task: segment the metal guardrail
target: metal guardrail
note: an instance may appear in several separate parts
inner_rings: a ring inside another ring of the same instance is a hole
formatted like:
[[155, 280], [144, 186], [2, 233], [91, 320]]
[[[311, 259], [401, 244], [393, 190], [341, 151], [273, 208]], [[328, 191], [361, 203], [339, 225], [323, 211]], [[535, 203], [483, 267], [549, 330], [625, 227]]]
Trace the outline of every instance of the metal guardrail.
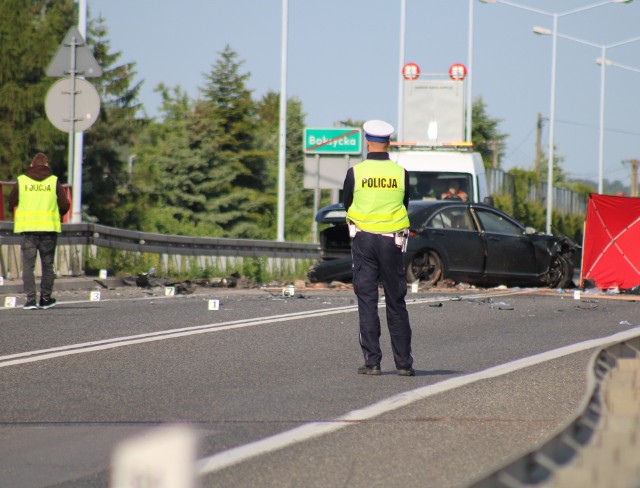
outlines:
[[[148, 253], [195, 256], [272, 257], [298, 259], [320, 259], [320, 245], [313, 243], [297, 243], [262, 240], [177, 236], [119, 229], [92, 223], [81, 223], [79, 224], [63, 224], [61, 233], [58, 240], [58, 245], [93, 245], [106, 248]], [[22, 237], [13, 233], [13, 222], [0, 222], [0, 245], [19, 245]]]
[[[603, 419], [608, 416], [604, 398], [607, 386], [603, 384], [617, 368], [622, 360], [632, 358], [636, 361], [640, 360], [640, 336], [604, 347], [594, 354], [590, 361], [587, 392], [578, 409], [577, 414], [536, 447], [523, 455], [518, 455], [497, 469], [479, 476], [475, 481], [465, 485], [465, 488], [522, 488], [532, 486], [552, 486], [560, 470], [569, 466], [575, 467], [575, 460], [583, 449], [590, 444], [596, 432], [603, 423]], [[591, 470], [587, 477], [592, 478], [588, 484], [584, 479], [580, 482], [560, 483], [559, 486], [623, 486], [610, 481], [607, 475], [618, 469], [629, 469], [629, 466], [619, 465], [613, 469], [603, 470], [599, 477], [595, 470]], [[633, 485], [629, 484], [624, 486], [640, 486], [640, 475]], [[633, 385], [629, 381], [628, 388], [633, 390]], [[637, 456], [635, 464], [631, 469], [638, 466]], [[635, 416], [640, 409], [636, 406]], [[598, 454], [602, 457], [602, 449]], [[609, 458], [604, 458], [606, 463]]]

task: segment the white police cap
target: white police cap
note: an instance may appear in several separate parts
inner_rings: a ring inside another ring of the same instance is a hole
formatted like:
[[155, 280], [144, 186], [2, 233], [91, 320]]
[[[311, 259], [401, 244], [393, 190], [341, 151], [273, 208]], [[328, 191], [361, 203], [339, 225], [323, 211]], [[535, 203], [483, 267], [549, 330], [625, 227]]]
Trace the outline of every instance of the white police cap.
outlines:
[[380, 120], [369, 120], [363, 124], [363, 128], [365, 135], [366, 139], [375, 142], [389, 142], [391, 136], [395, 131], [394, 127], [390, 124], [384, 121]]

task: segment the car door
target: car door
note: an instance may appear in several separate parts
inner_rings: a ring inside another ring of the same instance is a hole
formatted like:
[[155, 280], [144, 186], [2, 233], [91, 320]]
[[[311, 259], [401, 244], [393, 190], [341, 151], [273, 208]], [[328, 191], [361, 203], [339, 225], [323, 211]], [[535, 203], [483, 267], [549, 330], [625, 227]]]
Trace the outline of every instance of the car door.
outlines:
[[490, 209], [474, 207], [473, 211], [482, 226], [482, 235], [484, 239], [487, 252], [485, 270], [485, 274], [489, 276], [510, 278], [516, 281], [530, 278], [536, 275], [535, 249], [529, 236], [525, 234], [523, 228], [503, 213]]
[[483, 240], [469, 211], [467, 204], [447, 206], [435, 213], [427, 223], [428, 232], [430, 237], [446, 253], [447, 268], [448, 274], [452, 274], [464, 276], [474, 276], [481, 275], [483, 271], [484, 257], [485, 252]]

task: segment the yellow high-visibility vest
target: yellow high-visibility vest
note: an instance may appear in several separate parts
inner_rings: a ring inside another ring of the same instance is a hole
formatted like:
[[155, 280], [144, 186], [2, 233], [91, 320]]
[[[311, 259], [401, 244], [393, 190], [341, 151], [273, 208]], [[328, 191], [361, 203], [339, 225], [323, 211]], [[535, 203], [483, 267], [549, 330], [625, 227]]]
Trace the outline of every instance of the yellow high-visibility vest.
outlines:
[[32, 179], [22, 174], [17, 179], [19, 194], [19, 200], [15, 214], [14, 233], [31, 232], [61, 232], [60, 214], [57, 199], [57, 177], [53, 175], [41, 181]]
[[405, 173], [403, 168], [392, 161], [365, 160], [353, 168], [355, 183], [354, 188], [353, 201], [347, 213], [347, 220], [352, 222], [361, 230], [377, 233], [386, 233], [395, 232], [409, 227], [409, 218], [403, 202], [405, 194]]

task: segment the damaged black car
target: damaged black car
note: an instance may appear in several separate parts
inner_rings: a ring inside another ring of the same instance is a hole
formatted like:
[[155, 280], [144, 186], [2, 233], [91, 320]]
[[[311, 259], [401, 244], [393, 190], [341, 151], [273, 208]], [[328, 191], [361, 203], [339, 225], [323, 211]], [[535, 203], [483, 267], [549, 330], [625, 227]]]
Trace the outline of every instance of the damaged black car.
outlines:
[[[411, 201], [409, 205], [410, 235], [407, 251], [404, 256], [404, 264], [407, 281], [411, 283], [418, 281], [427, 286], [433, 286], [444, 279], [478, 285], [537, 286], [547, 286], [551, 288], [569, 288], [573, 286], [574, 265], [573, 256], [581, 247], [566, 237], [559, 237], [538, 233], [534, 229], [524, 226], [505, 213], [488, 205], [452, 200], [442, 201]], [[342, 204], [334, 204], [320, 210], [316, 216], [316, 222], [333, 224], [321, 232], [320, 237], [322, 261], [311, 268], [308, 275], [311, 282], [352, 281], [350, 240], [346, 223], [346, 213]]]

